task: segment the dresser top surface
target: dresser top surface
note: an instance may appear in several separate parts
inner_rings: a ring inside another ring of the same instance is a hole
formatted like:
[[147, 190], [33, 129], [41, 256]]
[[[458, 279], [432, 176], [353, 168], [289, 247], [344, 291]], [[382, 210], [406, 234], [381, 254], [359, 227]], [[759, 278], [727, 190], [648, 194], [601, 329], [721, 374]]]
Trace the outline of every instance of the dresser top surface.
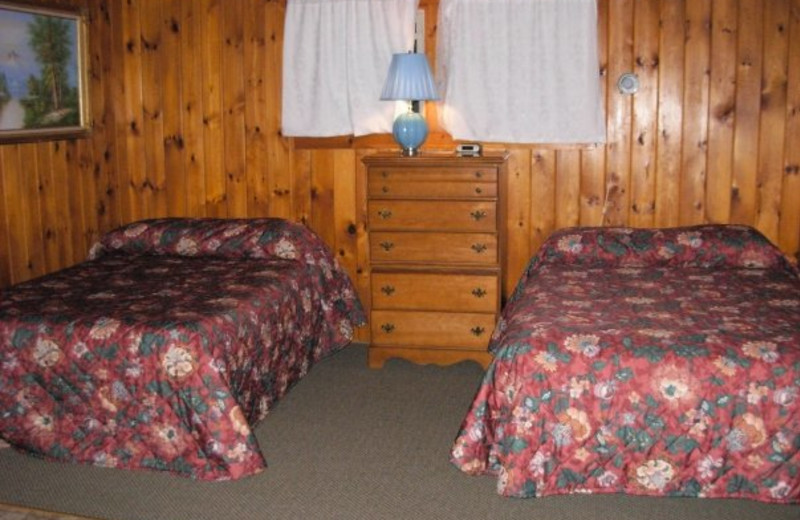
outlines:
[[508, 152], [493, 152], [485, 152], [481, 155], [475, 156], [464, 156], [458, 155], [453, 152], [437, 152], [423, 153], [417, 156], [410, 157], [402, 156], [399, 152], [393, 153], [378, 153], [366, 156], [362, 160], [368, 166], [378, 164], [382, 166], [394, 166], [407, 168], [412, 167], [417, 167], [447, 165], [451, 166], [455, 163], [461, 165], [498, 165], [504, 163], [508, 156]]

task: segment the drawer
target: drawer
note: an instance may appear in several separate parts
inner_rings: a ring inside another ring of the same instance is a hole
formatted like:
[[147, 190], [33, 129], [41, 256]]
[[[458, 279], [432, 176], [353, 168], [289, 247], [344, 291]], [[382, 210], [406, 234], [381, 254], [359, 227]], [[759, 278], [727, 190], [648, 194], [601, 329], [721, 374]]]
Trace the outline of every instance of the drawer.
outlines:
[[373, 272], [371, 277], [372, 293], [372, 306], [376, 309], [395, 309], [494, 313], [499, 307], [499, 277], [495, 275], [476, 275], [413, 273], [379, 273]]
[[369, 169], [368, 176], [368, 194], [370, 198], [487, 198], [491, 199], [497, 197], [497, 171], [493, 168], [474, 168], [415, 170], [408, 170], [385, 168]]
[[495, 265], [498, 260], [498, 250], [497, 235], [490, 233], [411, 232], [370, 232], [369, 236], [371, 263], [426, 263], [482, 265]]
[[371, 314], [371, 335], [373, 344], [391, 346], [456, 348], [484, 350], [488, 347], [489, 340], [495, 324], [495, 314], [471, 313], [424, 312], [400, 311], [386, 311], [374, 310]]
[[496, 230], [497, 222], [496, 201], [419, 201], [397, 200], [384, 200], [368, 202], [369, 220], [369, 226], [371, 230], [426, 230], [492, 232]]

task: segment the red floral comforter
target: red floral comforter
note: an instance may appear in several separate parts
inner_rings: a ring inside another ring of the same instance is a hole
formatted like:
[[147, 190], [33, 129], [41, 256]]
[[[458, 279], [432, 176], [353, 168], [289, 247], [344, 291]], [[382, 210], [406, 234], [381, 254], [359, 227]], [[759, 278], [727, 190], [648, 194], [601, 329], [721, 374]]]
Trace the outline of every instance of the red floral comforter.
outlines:
[[89, 262], [5, 290], [0, 301], [0, 436], [19, 449], [49, 459], [111, 467], [162, 470], [202, 480], [233, 479], [261, 471], [266, 465], [252, 429], [282, 395], [318, 360], [349, 343], [354, 327], [365, 319], [351, 283], [319, 238], [302, 226], [277, 219], [243, 220], [196, 220], [166, 219], [138, 222], [109, 233], [93, 249]]
[[736, 497], [782, 503], [800, 503], [800, 280], [796, 271], [766, 239], [750, 227], [706, 226], [663, 230], [603, 229], [567, 229], [554, 234], [531, 262], [503, 314], [490, 344], [494, 357], [451, 450], [452, 462], [467, 474], [496, 474], [500, 495], [523, 497], [582, 492], [711, 497]]

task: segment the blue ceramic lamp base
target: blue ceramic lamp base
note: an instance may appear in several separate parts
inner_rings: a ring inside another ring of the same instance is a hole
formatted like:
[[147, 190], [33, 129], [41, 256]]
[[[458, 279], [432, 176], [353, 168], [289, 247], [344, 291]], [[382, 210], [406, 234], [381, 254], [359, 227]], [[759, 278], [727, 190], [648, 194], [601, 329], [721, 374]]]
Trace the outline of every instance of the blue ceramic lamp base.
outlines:
[[393, 135], [395, 140], [401, 147], [403, 156], [415, 156], [419, 154], [419, 149], [427, 137], [428, 133], [428, 126], [424, 118], [418, 113], [410, 110], [398, 116], [395, 120], [393, 126]]

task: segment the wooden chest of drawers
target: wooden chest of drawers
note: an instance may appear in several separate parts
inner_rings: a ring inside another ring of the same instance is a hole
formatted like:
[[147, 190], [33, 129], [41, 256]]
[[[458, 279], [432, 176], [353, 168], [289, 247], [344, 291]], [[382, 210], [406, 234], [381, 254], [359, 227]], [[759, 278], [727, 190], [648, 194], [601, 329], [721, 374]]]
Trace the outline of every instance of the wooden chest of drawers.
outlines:
[[424, 155], [416, 157], [383, 154], [364, 157], [367, 170], [367, 196], [369, 257], [371, 292], [369, 365], [380, 368], [389, 357], [400, 357], [419, 363], [445, 364], [471, 359], [487, 367], [490, 357], [486, 349], [500, 310], [501, 303], [504, 207], [500, 198], [505, 180], [505, 154], [490, 154], [479, 157], [458, 157], [451, 155]]

